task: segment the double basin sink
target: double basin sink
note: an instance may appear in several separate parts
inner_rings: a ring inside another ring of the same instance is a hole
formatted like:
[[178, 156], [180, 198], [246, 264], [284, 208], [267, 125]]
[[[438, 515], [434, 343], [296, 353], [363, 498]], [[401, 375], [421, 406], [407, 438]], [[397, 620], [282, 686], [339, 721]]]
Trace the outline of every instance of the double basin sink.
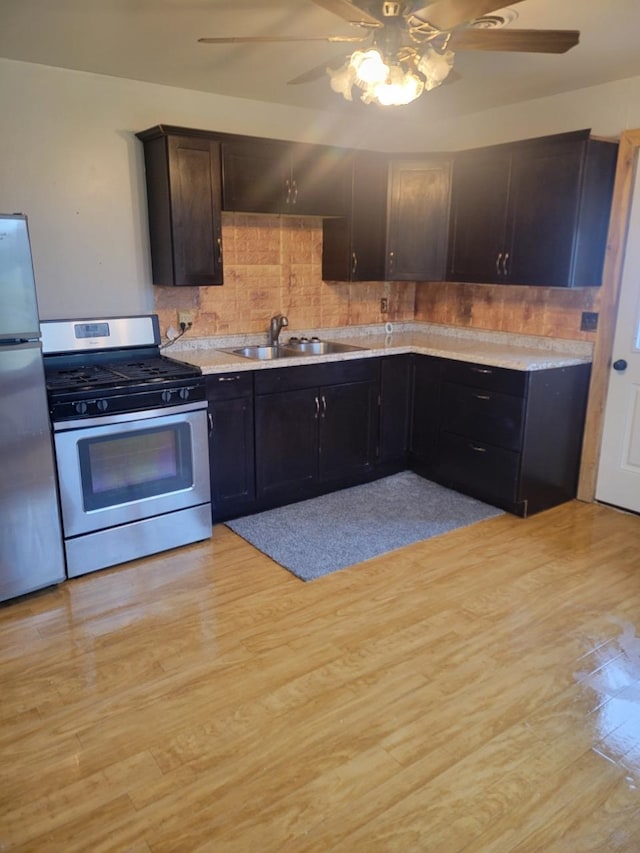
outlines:
[[314, 340], [312, 341], [292, 341], [278, 345], [248, 346], [237, 348], [224, 349], [223, 351], [246, 358], [257, 360], [269, 360], [296, 357], [304, 355], [321, 355], [351, 352], [366, 349], [361, 347], [337, 342]]

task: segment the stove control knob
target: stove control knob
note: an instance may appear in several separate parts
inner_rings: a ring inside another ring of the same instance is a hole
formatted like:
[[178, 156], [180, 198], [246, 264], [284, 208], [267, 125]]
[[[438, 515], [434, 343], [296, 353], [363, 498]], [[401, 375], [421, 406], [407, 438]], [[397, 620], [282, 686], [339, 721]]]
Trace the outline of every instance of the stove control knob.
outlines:
[[96, 405], [99, 411], [103, 412], [107, 410], [108, 406], [108, 401], [105, 399], [101, 399], [97, 400]]
[[179, 391], [179, 395], [180, 399], [185, 400], [189, 398], [190, 394], [190, 390], [187, 388], [181, 388]]
[[74, 404], [74, 408], [77, 414], [85, 414], [87, 411], [88, 407], [86, 402], [78, 402]]
[[172, 395], [170, 390], [163, 390], [161, 394], [161, 398], [164, 403], [169, 403], [171, 400]]

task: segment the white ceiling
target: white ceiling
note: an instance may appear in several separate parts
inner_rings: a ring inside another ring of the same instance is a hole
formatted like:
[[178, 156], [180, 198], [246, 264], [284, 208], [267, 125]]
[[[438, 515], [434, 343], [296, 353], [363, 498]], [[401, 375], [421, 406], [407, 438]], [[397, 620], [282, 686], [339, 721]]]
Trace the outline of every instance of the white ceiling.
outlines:
[[[198, 44], [199, 36], [278, 35], [353, 35], [362, 32], [308, 0], [55, 0], [0, 0], [0, 56], [9, 58], [256, 100], [324, 110], [375, 110], [379, 107], [347, 102], [330, 89], [328, 77], [300, 86], [287, 85], [287, 81], [344, 51], [349, 52], [349, 46], [319, 43], [226, 46]], [[455, 67], [463, 79], [426, 94], [411, 106], [393, 109], [428, 112], [429, 117], [449, 117], [640, 75], [640, 0], [525, 0], [512, 8], [518, 15], [511, 28], [580, 29], [580, 44], [564, 55], [546, 55], [473, 52], [458, 53]]]

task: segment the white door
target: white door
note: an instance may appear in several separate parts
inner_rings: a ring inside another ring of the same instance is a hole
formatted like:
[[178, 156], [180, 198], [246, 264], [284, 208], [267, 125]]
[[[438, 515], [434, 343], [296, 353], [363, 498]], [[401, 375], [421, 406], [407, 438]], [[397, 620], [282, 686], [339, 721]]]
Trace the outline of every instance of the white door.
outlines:
[[596, 499], [640, 513], [640, 167], [636, 173], [622, 278], [612, 357], [612, 365], [606, 402], [603, 437], [596, 489]]

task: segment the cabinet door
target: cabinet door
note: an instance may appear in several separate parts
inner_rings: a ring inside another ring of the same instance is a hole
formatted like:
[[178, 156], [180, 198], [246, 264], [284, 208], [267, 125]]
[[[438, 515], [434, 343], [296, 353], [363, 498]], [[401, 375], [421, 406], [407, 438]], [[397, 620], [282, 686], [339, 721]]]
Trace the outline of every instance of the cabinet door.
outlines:
[[347, 150], [306, 144], [291, 145], [291, 192], [288, 198], [287, 212], [299, 215], [345, 216], [348, 208], [350, 185], [350, 160]]
[[168, 142], [169, 148], [169, 170], [173, 232], [173, 243], [175, 278], [173, 284], [192, 286], [222, 284], [221, 216], [220, 199], [220, 145], [210, 140], [191, 137], [170, 137]]
[[210, 439], [210, 468], [212, 492], [212, 509], [214, 521], [222, 520], [249, 509], [255, 499], [253, 397], [239, 397], [227, 399], [210, 401], [209, 406], [211, 432]]
[[406, 467], [409, 440], [409, 410], [411, 383], [411, 356], [407, 355], [383, 357], [381, 367], [379, 452], [378, 463]]
[[258, 497], [264, 500], [283, 501], [300, 499], [306, 495], [317, 480], [318, 466], [318, 423], [320, 404], [317, 389], [303, 389], [256, 396], [255, 402], [256, 456], [256, 476]]
[[286, 213], [292, 196], [291, 175], [291, 162], [289, 146], [283, 143], [263, 141], [226, 141], [222, 143], [223, 209], [231, 211], [263, 213]]
[[506, 282], [531, 285], [568, 286], [570, 282], [574, 244], [577, 224], [582, 167], [586, 140], [574, 142], [541, 143], [514, 154], [512, 162], [508, 227], [504, 264]]
[[440, 426], [442, 359], [429, 356], [413, 356], [413, 398], [410, 449], [412, 465], [422, 472], [430, 473], [438, 456], [438, 438]]
[[351, 173], [348, 183], [351, 194], [350, 204], [345, 218], [323, 220], [322, 278], [329, 281], [381, 281], [385, 280], [387, 187], [387, 156], [374, 152], [361, 151], [352, 154]]
[[441, 281], [445, 278], [448, 224], [449, 217], [450, 171], [449, 160], [431, 159], [392, 162], [389, 175], [390, 183], [388, 213], [387, 248], [387, 278], [395, 280]]
[[375, 414], [377, 410], [377, 383], [367, 381], [350, 383], [333, 386], [324, 386], [319, 389], [320, 410], [319, 457], [319, 473], [321, 481], [355, 481], [372, 468], [375, 449]]
[[156, 136], [144, 140], [144, 146], [153, 283], [157, 285], [191, 286], [223, 284], [221, 235], [220, 150], [218, 142], [192, 136]]
[[461, 154], [455, 159], [453, 167], [448, 269], [448, 280], [455, 281], [489, 283], [503, 281], [502, 264], [504, 257], [504, 249], [511, 155], [506, 152], [476, 152], [469, 154]]

